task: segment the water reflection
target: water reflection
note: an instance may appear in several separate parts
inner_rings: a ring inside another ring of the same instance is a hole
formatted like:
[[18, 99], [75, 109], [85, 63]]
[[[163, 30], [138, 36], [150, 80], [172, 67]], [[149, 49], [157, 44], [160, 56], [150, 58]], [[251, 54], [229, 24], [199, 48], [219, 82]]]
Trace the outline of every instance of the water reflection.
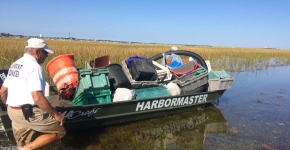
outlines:
[[228, 123], [221, 112], [214, 106], [212, 105], [206, 107], [192, 110], [187, 112], [173, 115], [146, 120], [115, 126], [111, 126], [103, 128], [84, 130], [72, 133], [71, 133], [60, 143], [48, 149], [59, 149], [63, 148], [70, 149], [89, 149], [93, 150], [98, 149], [116, 149], [121, 150], [136, 149], [140, 150], [145, 149], [152, 149], [156, 150], [163, 149], [202, 149], [205, 139], [208, 134], [221, 133], [226, 133], [228, 129]]

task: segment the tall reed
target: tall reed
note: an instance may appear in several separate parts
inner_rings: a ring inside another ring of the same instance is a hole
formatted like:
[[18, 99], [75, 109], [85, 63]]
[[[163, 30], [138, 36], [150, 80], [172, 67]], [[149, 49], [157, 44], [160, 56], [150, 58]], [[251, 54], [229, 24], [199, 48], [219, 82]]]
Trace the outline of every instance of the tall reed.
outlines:
[[[54, 57], [63, 54], [75, 54], [75, 62], [78, 68], [83, 68], [85, 61], [93, 60], [95, 58], [109, 54], [111, 63], [119, 63], [123, 60], [136, 55], [149, 58], [155, 55], [169, 50], [172, 45], [139, 44], [117, 43], [96, 42], [78, 41], [45, 40], [48, 44], [48, 46], [56, 53], [49, 55], [43, 66], [44, 70], [48, 61]], [[243, 71], [260, 69], [264, 67], [268, 67], [272, 65], [289, 65], [290, 51], [288, 50], [263, 49], [249, 48], [240, 48], [218, 47], [209, 47], [187, 46], [178, 46], [178, 49], [193, 51], [198, 54], [206, 60], [210, 60], [213, 69], [223, 69], [229, 71]], [[4, 38], [0, 38], [0, 69], [4, 69], [9, 67], [11, 63], [22, 56], [25, 43], [27, 39]]]

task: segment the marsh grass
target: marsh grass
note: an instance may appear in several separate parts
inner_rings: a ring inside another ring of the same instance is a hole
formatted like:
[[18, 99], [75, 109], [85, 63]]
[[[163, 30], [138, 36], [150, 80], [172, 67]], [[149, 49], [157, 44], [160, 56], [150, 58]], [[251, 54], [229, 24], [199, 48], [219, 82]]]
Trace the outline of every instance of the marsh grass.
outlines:
[[[254, 71], [273, 66], [289, 65], [290, 51], [288, 50], [263, 49], [243, 48], [214, 47], [180, 46], [178, 46], [178, 50], [187, 50], [192, 51], [198, 54], [206, 60], [210, 60], [212, 68], [217, 70], [222, 69], [228, 71], [236, 71], [240, 72], [245, 71]], [[64, 54], [74, 54], [77, 68], [83, 68], [85, 61], [93, 60], [95, 58], [109, 54], [111, 63], [119, 63], [123, 60], [135, 55], [148, 58], [158, 54], [169, 50], [172, 45], [140, 44], [116, 43], [95, 42], [77, 41], [45, 40], [50, 48], [55, 52], [53, 55], [49, 55], [45, 62], [42, 65], [45, 71], [46, 64], [54, 57]], [[12, 62], [19, 58], [23, 55], [24, 46], [27, 39], [0, 38], [0, 69], [9, 68]]]

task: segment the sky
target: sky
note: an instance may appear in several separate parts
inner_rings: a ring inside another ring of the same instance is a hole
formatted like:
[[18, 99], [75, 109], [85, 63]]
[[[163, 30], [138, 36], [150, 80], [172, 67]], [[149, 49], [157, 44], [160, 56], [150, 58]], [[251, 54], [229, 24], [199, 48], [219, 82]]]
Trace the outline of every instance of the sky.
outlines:
[[0, 0], [0, 32], [8, 33], [16, 35], [30, 35], [37, 36], [41, 34], [45, 37], [72, 37], [80, 39], [88, 39], [120, 41], [154, 43], [175, 44], [209, 45], [213, 46], [255, 48], [267, 48], [290, 49], [290, 0], [82, 0]]

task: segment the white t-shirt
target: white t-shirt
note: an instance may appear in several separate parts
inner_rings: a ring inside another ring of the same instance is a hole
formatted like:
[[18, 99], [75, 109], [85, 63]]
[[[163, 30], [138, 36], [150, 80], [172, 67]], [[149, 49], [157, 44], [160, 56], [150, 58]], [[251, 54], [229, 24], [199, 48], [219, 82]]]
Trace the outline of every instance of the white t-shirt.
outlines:
[[44, 72], [42, 68], [38, 63], [34, 57], [28, 54], [24, 54], [24, 56], [13, 63], [10, 67], [8, 72], [7, 77], [2, 85], [8, 88], [8, 94], [6, 103], [10, 106], [18, 107], [24, 104], [28, 104], [35, 105], [31, 92], [36, 91], [42, 91], [43, 95], [44, 94], [45, 88], [45, 79]]

